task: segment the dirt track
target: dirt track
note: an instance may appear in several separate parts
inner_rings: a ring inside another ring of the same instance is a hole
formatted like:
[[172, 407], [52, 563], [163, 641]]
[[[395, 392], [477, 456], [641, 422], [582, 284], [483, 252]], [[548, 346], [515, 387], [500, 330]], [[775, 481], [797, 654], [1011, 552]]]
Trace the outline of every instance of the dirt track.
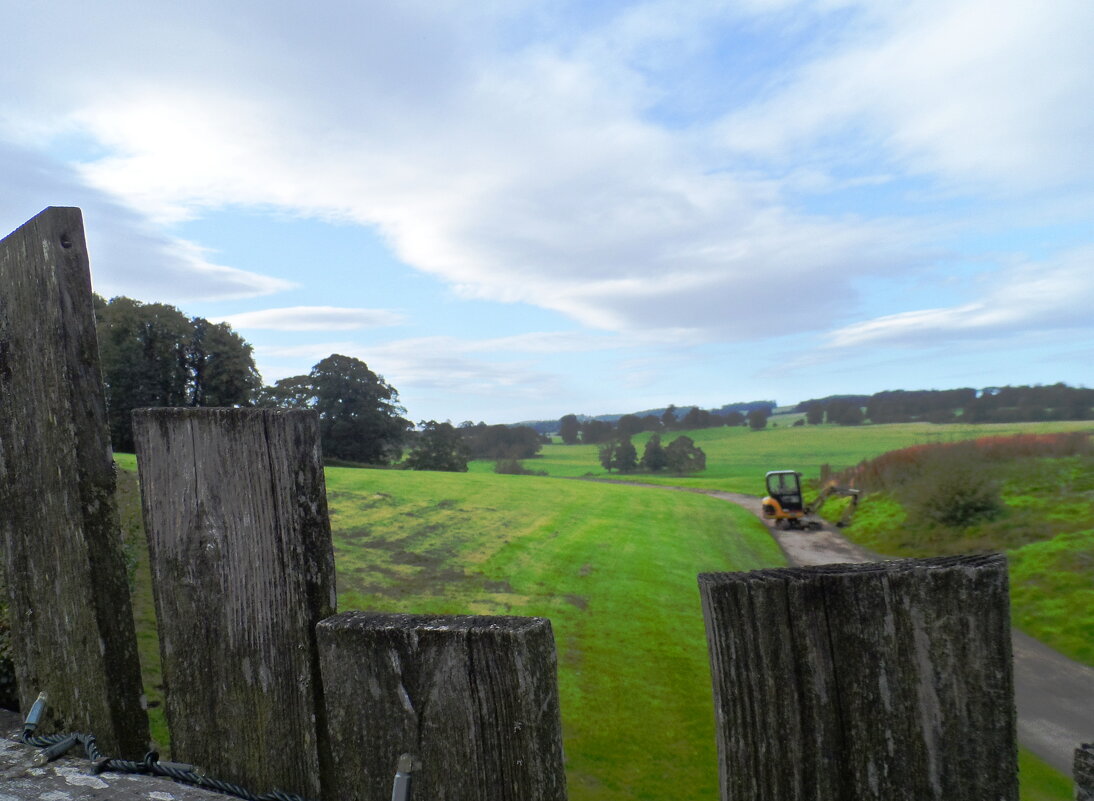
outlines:
[[[1018, 733], [1021, 744], [1065, 775], [1071, 775], [1075, 749], [1082, 743], [1094, 741], [1094, 670], [1071, 660], [1025, 634], [1014, 629], [1012, 636], [1014, 667], [1015, 697], [1018, 716]], [[883, 558], [849, 542], [836, 528], [827, 526], [817, 531], [778, 530], [769, 525], [769, 530], [792, 564], [800, 566], [877, 561]], [[708, 495], [735, 503], [760, 516], [760, 498], [750, 495], [717, 491], [702, 491]]]

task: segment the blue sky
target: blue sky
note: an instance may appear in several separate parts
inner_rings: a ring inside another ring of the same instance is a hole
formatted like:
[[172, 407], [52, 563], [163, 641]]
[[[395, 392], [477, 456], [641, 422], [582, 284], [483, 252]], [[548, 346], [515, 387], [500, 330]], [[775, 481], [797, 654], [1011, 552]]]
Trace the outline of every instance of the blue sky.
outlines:
[[97, 292], [174, 304], [189, 314], [229, 321], [252, 345], [266, 382], [304, 372], [332, 351], [358, 357], [396, 386], [411, 418], [503, 422], [765, 398], [785, 404], [830, 393], [1054, 382], [1089, 385], [1094, 354], [1094, 5], [1088, 1], [744, 0], [737, 2], [359, 2], [21, 3], [0, 0], [0, 230], [10, 231], [49, 204], [83, 207]]

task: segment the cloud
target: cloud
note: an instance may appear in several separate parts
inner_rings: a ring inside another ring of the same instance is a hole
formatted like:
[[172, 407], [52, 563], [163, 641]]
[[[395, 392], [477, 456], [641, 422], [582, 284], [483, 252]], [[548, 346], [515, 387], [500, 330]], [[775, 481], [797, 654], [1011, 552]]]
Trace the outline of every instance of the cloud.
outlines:
[[107, 192], [87, 187], [73, 170], [32, 149], [15, 145], [0, 139], [0, 172], [4, 181], [4, 191], [0, 196], [0, 231], [14, 230], [47, 206], [79, 206], [83, 212], [85, 230], [92, 255], [92, 272], [96, 291], [106, 296], [121, 294], [148, 301], [176, 303], [187, 300], [232, 299], [255, 297], [289, 289], [296, 285], [290, 282], [218, 264], [210, 260], [206, 251], [193, 243], [164, 233], [135, 211]]
[[392, 311], [380, 309], [345, 308], [326, 306], [299, 306], [252, 311], [225, 316], [221, 320], [238, 329], [261, 329], [291, 331], [350, 330], [393, 326], [404, 322], [404, 316]]
[[[89, 34], [59, 54], [52, 43], [53, 26], [24, 19], [28, 32], [7, 58], [24, 66], [1, 86], [17, 100], [0, 126], [12, 138], [79, 136], [91, 143], [77, 174], [96, 196], [130, 209], [125, 231], [109, 237], [117, 282], [149, 292], [168, 285], [217, 297], [272, 292], [285, 285], [208, 262], [205, 254], [153, 233], [161, 226], [228, 207], [262, 208], [377, 227], [405, 263], [448, 282], [462, 297], [532, 304], [564, 313], [586, 327], [632, 335], [646, 331], [685, 341], [763, 338], [788, 326], [788, 311], [797, 330], [824, 330], [854, 311], [857, 279], [926, 264], [924, 221], [885, 218], [867, 206], [859, 216], [811, 213], [798, 193], [830, 192], [924, 173], [1001, 188], [1042, 188], [1090, 178], [1091, 80], [1084, 38], [1093, 6], [1081, 0], [1042, 4], [926, 0], [914, 3], [756, 2], [741, 5], [638, 3], [619, 13], [588, 10], [588, 25], [573, 25], [534, 4], [383, 3], [304, 13], [284, 4], [258, 15], [252, 7], [207, 2], [133, 11], [123, 32], [113, 23], [123, 5], [68, 6], [69, 23]], [[776, 41], [797, 25], [824, 32], [787, 73], [721, 76], [722, 82], [767, 80], [765, 98], [720, 109], [715, 122], [661, 119], [657, 105], [685, 88], [691, 67], [760, 36]], [[923, 331], [923, 320], [902, 319], [882, 327]]]
[[987, 340], [1021, 336], [1026, 331], [1057, 331], [1090, 326], [1089, 310], [1094, 304], [1094, 247], [1084, 247], [1070, 251], [1047, 263], [1025, 263], [981, 281], [979, 299], [952, 306], [918, 310], [883, 316], [836, 329], [825, 335], [826, 347], [835, 349], [871, 347], [880, 345], [919, 348], [929, 347], [964, 340]]
[[[533, 400], [556, 397], [562, 392], [563, 377], [538, 367], [531, 358], [498, 358], [508, 346], [510, 352], [524, 351], [535, 353], [541, 342], [557, 338], [547, 333], [539, 343], [537, 335], [476, 341], [447, 337], [429, 337], [411, 338], [378, 344], [366, 344], [342, 341], [278, 347], [261, 346], [256, 348], [256, 360], [266, 383], [307, 371], [296, 366], [302, 358], [315, 363], [335, 352], [362, 360], [399, 390], [405, 400], [414, 396], [420, 406], [424, 396], [457, 393], [462, 396], [460, 402], [473, 408], [477, 403], [480, 408], [510, 399]], [[283, 360], [289, 360], [295, 365], [286, 369], [278, 365]]]
[[862, 3], [836, 45], [781, 79], [783, 84], [760, 103], [728, 113], [721, 126], [722, 140], [733, 149], [778, 159], [797, 159], [803, 151], [815, 157], [854, 164], [847, 151], [880, 154], [914, 172], [933, 174], [951, 182], [973, 182], [999, 191], [1082, 185], [1094, 177], [1094, 161], [1088, 144], [1094, 132], [1094, 106], [1080, 99], [1094, 95], [1094, 73], [1089, 68], [1088, 32], [1094, 27], [1094, 6], [1084, 0], [1064, 0], [1052, 3], [929, 0], [913, 3]]
[[[80, 177], [162, 225], [232, 205], [286, 209], [294, 213], [377, 226], [403, 261], [450, 284], [463, 297], [532, 304], [561, 312], [589, 327], [630, 333], [654, 329], [708, 338], [752, 336], [786, 300], [771, 292], [770, 276], [811, 296], [812, 312], [805, 324], [820, 327], [842, 310], [852, 289], [847, 276], [886, 268], [911, 238], [896, 225], [811, 216], [784, 206], [767, 182], [740, 172], [716, 170], [694, 146], [695, 134], [677, 134], [647, 116], [650, 99], [664, 91], [625, 59], [615, 64], [583, 38], [573, 50], [548, 42], [512, 49], [499, 38], [508, 16], [497, 11], [477, 29], [464, 20], [465, 7], [443, 5], [433, 12], [382, 5], [338, 18], [265, 14], [247, 18], [248, 37], [230, 46], [214, 32], [235, 30], [242, 18], [229, 7], [209, 5], [201, 24], [175, 10], [163, 20], [140, 14], [127, 36], [139, 40], [164, 24], [173, 26], [171, 52], [190, 46], [202, 63], [188, 72], [173, 70], [170, 58], [149, 52], [144, 78], [123, 74], [111, 54], [91, 52], [87, 71], [101, 80], [81, 84], [85, 96], [65, 96], [60, 118], [93, 140], [102, 152], [82, 161]], [[662, 58], [718, 11], [718, 3], [675, 19], [662, 3], [610, 19], [591, 35], [614, 43], [610, 48], [646, 59], [653, 44]], [[273, 55], [286, 37], [293, 41], [295, 74]], [[357, 33], [392, 58], [386, 62], [357, 40]]]

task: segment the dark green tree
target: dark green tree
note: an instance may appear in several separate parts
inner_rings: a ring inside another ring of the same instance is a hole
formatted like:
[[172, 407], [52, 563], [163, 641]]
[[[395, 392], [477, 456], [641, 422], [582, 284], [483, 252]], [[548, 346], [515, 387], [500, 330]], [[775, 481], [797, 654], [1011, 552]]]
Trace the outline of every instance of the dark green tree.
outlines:
[[617, 443], [613, 440], [600, 445], [598, 449], [598, 455], [599, 461], [603, 468], [610, 473], [616, 464], [616, 453]]
[[175, 307], [163, 304], [148, 304], [125, 297], [116, 297], [108, 301], [96, 295], [95, 306], [100, 356], [108, 408], [108, 420], [114, 449], [129, 452], [133, 449], [130, 414], [134, 408], [174, 406], [242, 406], [251, 404], [261, 383], [253, 358], [253, 348], [225, 323], [212, 323], [200, 317], [189, 319]]
[[689, 436], [680, 436], [673, 440], [665, 449], [668, 470], [678, 473], [695, 472], [705, 469], [706, 463], [705, 452], [695, 444]]
[[642, 468], [651, 472], [657, 472], [664, 469], [668, 464], [665, 448], [661, 444], [661, 435], [654, 433], [646, 443], [641, 461]]
[[576, 415], [572, 414], [567, 414], [560, 419], [560, 426], [559, 430], [560, 436], [564, 444], [571, 445], [578, 443], [580, 428]]
[[808, 406], [806, 410], [806, 420], [809, 425], [818, 425], [822, 423], [824, 418], [824, 406], [819, 403], [813, 403]]
[[676, 405], [670, 404], [661, 415], [661, 420], [662, 426], [666, 431], [674, 429], [677, 424]]
[[402, 415], [406, 411], [399, 405], [397, 391], [369, 369], [366, 363], [355, 358], [333, 354], [315, 365], [307, 376], [291, 376], [261, 391], [262, 405], [314, 409], [319, 412], [322, 446], [325, 457], [372, 464], [388, 464], [399, 459], [410, 424]]
[[748, 412], [747, 418], [749, 426], [753, 430], [761, 430], [766, 427], [770, 411], [766, 408], [756, 408]]
[[581, 441], [585, 444], [597, 444], [605, 442], [611, 439], [614, 434], [614, 430], [611, 424], [605, 421], [599, 420], [587, 420], [581, 427]]
[[124, 297], [116, 297], [108, 302], [96, 296], [97, 332], [112, 444], [116, 451], [132, 452], [134, 446], [130, 419], [132, 410], [137, 408], [190, 405], [192, 398], [188, 360], [188, 347], [193, 333], [190, 321], [175, 307], [162, 304], [146, 304]]
[[253, 360], [253, 347], [224, 323], [211, 323], [204, 318], [196, 317], [191, 320], [192, 331], [187, 350], [187, 363], [191, 373], [190, 404], [196, 406], [226, 407], [250, 405], [263, 383]]
[[637, 451], [629, 436], [621, 439], [616, 446], [615, 457], [615, 466], [618, 471], [622, 473], [628, 473], [633, 472], [637, 469], [638, 465]]
[[468, 468], [469, 449], [459, 430], [446, 421], [441, 423], [432, 420], [419, 422], [418, 432], [413, 437], [410, 451], [405, 461], [405, 466], [409, 469], [454, 472], [466, 472]]

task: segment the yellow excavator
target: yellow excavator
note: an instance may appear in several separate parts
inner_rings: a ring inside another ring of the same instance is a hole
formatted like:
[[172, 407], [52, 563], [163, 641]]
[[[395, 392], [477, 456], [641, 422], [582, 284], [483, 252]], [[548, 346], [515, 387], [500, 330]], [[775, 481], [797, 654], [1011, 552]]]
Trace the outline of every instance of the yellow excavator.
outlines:
[[800, 471], [779, 470], [766, 473], [765, 480], [768, 495], [762, 499], [762, 515], [764, 519], [774, 520], [776, 527], [802, 529], [820, 529], [824, 523], [816, 516], [827, 500], [834, 496], [851, 498], [836, 524], [839, 528], [847, 525], [857, 508], [860, 490], [839, 486], [832, 481], [825, 485], [816, 499], [806, 505], [803, 498]]

